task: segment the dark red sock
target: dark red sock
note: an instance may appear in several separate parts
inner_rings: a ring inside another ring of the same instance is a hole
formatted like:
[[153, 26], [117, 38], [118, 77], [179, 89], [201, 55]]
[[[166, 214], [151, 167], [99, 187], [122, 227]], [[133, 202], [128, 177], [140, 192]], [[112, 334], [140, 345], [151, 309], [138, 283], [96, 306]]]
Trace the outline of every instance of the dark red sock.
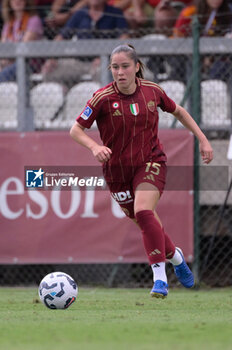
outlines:
[[156, 219], [152, 210], [143, 210], [138, 212], [137, 212], [135, 216], [138, 224], [142, 231], [144, 245], [150, 264], [158, 263], [160, 262], [164, 262], [166, 258], [165, 255], [165, 236], [164, 232], [159, 223]]
[[164, 236], [165, 236], [165, 251], [166, 259], [171, 259], [173, 256], [175, 252], [175, 246], [168, 235], [165, 232], [163, 228], [162, 228]]

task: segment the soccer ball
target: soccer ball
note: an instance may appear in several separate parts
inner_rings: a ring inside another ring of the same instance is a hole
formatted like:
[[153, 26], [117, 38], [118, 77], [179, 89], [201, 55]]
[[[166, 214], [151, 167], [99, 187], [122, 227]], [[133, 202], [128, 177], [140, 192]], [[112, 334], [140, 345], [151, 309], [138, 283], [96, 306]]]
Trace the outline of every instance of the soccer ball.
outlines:
[[45, 276], [40, 283], [38, 291], [41, 300], [48, 308], [53, 309], [66, 309], [76, 300], [78, 292], [78, 288], [76, 282], [68, 274], [61, 272], [54, 272]]

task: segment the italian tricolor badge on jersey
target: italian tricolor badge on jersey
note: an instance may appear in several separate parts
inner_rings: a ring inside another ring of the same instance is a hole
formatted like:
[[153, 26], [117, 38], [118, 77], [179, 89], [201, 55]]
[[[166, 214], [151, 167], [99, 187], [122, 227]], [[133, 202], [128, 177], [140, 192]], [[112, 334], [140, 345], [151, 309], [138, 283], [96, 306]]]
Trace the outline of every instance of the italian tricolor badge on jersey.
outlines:
[[136, 116], [137, 115], [139, 114], [139, 108], [138, 103], [134, 103], [136, 104], [130, 104], [130, 110], [132, 114]]
[[113, 102], [112, 107], [113, 105], [114, 110], [115, 109], [119, 108], [119, 103], [117, 102]]

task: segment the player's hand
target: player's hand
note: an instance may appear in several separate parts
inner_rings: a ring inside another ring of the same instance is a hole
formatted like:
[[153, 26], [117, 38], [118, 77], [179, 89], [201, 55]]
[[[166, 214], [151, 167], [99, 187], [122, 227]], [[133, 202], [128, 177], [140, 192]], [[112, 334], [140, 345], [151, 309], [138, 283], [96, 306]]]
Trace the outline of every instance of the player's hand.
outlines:
[[206, 139], [202, 140], [204, 141], [200, 141], [199, 146], [199, 148], [203, 163], [207, 164], [211, 162], [213, 158], [213, 150], [208, 140]]
[[112, 153], [111, 149], [105, 146], [101, 146], [99, 145], [95, 147], [94, 148], [92, 151], [94, 156], [98, 161], [102, 163], [107, 162], [110, 158]]

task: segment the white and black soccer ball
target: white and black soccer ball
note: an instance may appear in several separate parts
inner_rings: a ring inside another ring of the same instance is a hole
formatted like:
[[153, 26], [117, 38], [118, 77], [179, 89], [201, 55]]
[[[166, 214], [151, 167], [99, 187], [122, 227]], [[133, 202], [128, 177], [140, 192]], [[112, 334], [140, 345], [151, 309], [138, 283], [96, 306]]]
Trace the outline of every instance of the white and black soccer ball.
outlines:
[[65, 273], [61, 272], [54, 272], [45, 276], [40, 283], [38, 291], [39, 292], [39, 296], [41, 300], [48, 308], [53, 309], [66, 309], [76, 300], [78, 292], [78, 287], [76, 283], [72, 277]]

